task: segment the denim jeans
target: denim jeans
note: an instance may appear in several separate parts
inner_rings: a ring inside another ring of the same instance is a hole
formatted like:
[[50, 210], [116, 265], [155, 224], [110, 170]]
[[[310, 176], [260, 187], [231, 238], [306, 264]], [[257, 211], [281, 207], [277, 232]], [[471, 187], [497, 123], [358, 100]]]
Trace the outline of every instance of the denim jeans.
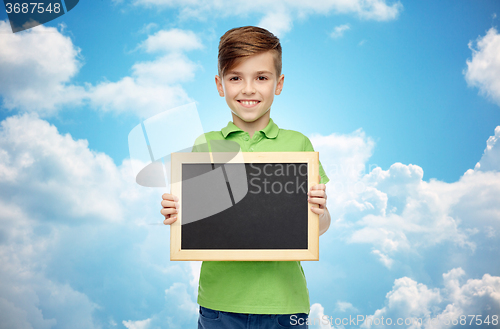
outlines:
[[279, 314], [275, 315], [263, 314], [248, 314], [217, 311], [200, 306], [198, 324], [198, 329], [280, 329], [284, 328], [303, 329], [307, 329], [308, 327], [306, 323], [307, 318], [307, 314], [302, 313], [294, 314]]

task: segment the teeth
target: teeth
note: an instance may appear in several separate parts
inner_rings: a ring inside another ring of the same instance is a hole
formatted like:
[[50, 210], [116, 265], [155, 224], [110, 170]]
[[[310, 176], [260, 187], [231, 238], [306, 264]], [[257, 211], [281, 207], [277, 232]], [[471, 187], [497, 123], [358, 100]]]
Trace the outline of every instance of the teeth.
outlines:
[[242, 104], [247, 105], [254, 105], [258, 103], [258, 101], [240, 101]]

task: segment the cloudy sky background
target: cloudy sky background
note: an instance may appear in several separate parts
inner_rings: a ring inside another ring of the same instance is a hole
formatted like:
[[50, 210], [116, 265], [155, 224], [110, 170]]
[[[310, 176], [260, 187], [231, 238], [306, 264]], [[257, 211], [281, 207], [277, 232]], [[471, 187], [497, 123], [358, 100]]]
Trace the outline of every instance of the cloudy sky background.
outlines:
[[[169, 227], [148, 224], [161, 221], [159, 201], [162, 190], [135, 185], [126, 141], [129, 131], [142, 120], [172, 107], [195, 101], [205, 131], [218, 130], [232, 118], [223, 98], [218, 97], [214, 82], [219, 37], [231, 27], [260, 24], [278, 35], [282, 39], [285, 83], [282, 95], [276, 98], [270, 115], [280, 127], [301, 131], [311, 139], [331, 180], [327, 188], [332, 227], [320, 239], [320, 262], [303, 262], [311, 298], [311, 318], [326, 315], [341, 318], [358, 315], [396, 318], [444, 316], [454, 320], [462, 315], [500, 316], [500, 38], [498, 1], [450, 1], [320, 0], [313, 4], [291, 0], [270, 5], [263, 1], [116, 0], [112, 1], [82, 1], [71, 12], [45, 25], [13, 35], [0, 4], [0, 328], [120, 328], [139, 329], [195, 327], [197, 315], [196, 294], [200, 262], [169, 262]], [[433, 328], [468, 328], [470, 316], [466, 325], [434, 324]], [[359, 323], [344, 328], [381, 328], [385, 327]], [[313, 328], [338, 328], [324, 324]], [[427, 324], [410, 328], [431, 328]]]

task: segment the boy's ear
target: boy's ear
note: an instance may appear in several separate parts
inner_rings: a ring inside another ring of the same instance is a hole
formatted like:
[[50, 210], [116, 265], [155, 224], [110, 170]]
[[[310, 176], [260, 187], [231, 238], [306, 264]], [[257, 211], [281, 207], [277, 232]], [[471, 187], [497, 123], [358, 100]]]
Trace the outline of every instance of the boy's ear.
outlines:
[[283, 74], [279, 77], [275, 92], [275, 95], [280, 95], [283, 88], [284, 80], [284, 76]]
[[222, 79], [217, 75], [215, 77], [216, 86], [220, 96], [223, 97], [224, 97], [224, 91], [222, 83]]

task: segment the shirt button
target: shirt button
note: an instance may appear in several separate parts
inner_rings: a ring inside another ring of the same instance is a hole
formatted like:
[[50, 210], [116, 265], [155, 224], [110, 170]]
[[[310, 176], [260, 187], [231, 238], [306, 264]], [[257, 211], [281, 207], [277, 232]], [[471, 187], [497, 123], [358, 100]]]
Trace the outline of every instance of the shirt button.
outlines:
[[249, 140], [249, 136], [245, 136], [247, 135], [243, 136], [243, 140], [245, 141], [248, 141]]

